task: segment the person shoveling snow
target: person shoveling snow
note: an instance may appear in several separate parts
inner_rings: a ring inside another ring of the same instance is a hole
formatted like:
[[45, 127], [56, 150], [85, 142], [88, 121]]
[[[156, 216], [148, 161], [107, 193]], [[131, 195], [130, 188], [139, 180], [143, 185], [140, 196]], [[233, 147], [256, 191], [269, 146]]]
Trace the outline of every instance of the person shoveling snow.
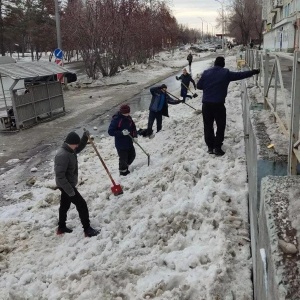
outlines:
[[194, 89], [196, 89], [196, 85], [195, 82], [191, 76], [187, 71], [185, 67], [183, 70], [183, 73], [179, 76], [180, 77], [176, 76], [176, 80], [181, 80], [181, 90], [180, 94], [182, 98], [183, 96], [183, 103], [185, 103], [186, 98], [190, 98], [191, 99], [197, 97], [197, 94], [194, 94], [192, 98], [192, 96], [187, 94], [188, 92], [190, 83], [192, 83], [194, 87]]
[[58, 151], [55, 157], [54, 164], [56, 184], [61, 192], [61, 197], [59, 211], [59, 219], [57, 233], [59, 235], [66, 233], [70, 233], [74, 231], [66, 226], [67, 214], [72, 202], [76, 206], [84, 231], [86, 237], [98, 236], [99, 231], [92, 228], [90, 224], [88, 208], [86, 202], [76, 188], [78, 181], [78, 165], [77, 154], [83, 150], [86, 147], [88, 139], [88, 131], [85, 131], [81, 139], [76, 132], [70, 132], [67, 136], [62, 146]]

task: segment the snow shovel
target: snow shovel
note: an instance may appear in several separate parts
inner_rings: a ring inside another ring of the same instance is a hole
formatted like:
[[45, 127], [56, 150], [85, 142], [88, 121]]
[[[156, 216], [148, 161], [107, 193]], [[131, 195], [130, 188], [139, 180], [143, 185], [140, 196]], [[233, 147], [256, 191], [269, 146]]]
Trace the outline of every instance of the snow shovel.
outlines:
[[150, 156], [142, 147], [138, 142], [136, 142], [134, 138], [129, 134], [129, 135], [133, 142], [139, 146], [143, 152], [147, 155], [148, 159], [148, 167], [150, 164]]
[[[109, 177], [113, 185], [111, 188], [112, 193], [116, 196], [117, 196], [124, 193], [120, 185], [116, 184], [111, 175], [104, 161], [100, 155], [94, 143], [89, 134], [87, 134], [88, 140], [94, 149], [101, 162]], [[84, 130], [85, 133], [86, 131], [86, 129], [82, 129]]]
[[[202, 112], [198, 110], [192, 106], [184, 102], [182, 103], [184, 104], [195, 110], [195, 112], [200, 113]], [[167, 93], [176, 99], [182, 101], [180, 99], [167, 91]]]
[[193, 99], [194, 98], [198, 97], [198, 94], [196, 93], [193, 94], [193, 92], [189, 89], [191, 88], [188, 88], [182, 81], [181, 84], [190, 91], [193, 95]]

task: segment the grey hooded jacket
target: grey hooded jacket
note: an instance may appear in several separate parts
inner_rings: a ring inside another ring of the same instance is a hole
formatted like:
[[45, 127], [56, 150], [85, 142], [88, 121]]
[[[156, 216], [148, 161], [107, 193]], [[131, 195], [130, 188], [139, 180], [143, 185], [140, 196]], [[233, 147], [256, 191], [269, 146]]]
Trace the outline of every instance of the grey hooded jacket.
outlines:
[[81, 152], [85, 147], [87, 143], [88, 138], [84, 133], [78, 147], [73, 151], [65, 142], [59, 150], [58, 150], [54, 160], [54, 166], [56, 181], [56, 185], [69, 195], [70, 197], [75, 195], [74, 187], [78, 184], [78, 168], [77, 153]]

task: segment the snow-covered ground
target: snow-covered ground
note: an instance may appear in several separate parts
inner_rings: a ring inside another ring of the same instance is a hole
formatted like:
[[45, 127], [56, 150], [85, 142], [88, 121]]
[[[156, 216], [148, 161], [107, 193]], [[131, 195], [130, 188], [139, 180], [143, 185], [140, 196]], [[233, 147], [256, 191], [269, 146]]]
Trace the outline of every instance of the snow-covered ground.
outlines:
[[[131, 173], [125, 177], [118, 177], [118, 160], [113, 138], [105, 136], [95, 136], [95, 142], [116, 181], [123, 186], [124, 194], [116, 197], [111, 192], [109, 179], [90, 145], [79, 155], [80, 182], [78, 188], [88, 204], [92, 226], [101, 230], [100, 236], [85, 239], [77, 212], [73, 205], [68, 214], [68, 226], [74, 229], [73, 233], [60, 236], [55, 235], [57, 223], [60, 192], [54, 189], [53, 162], [52, 158], [44, 173], [31, 188], [21, 190], [15, 189], [4, 197], [8, 199], [18, 199], [18, 203], [0, 208], [0, 266], [1, 272], [0, 299], [39, 299], [56, 300], [61, 299], [137, 300], [141, 299], [196, 300], [245, 300], [252, 299], [251, 266], [247, 204], [248, 189], [245, 158], [239, 81], [230, 84], [227, 100], [227, 125], [225, 142], [223, 148], [227, 152], [222, 158], [207, 154], [203, 136], [202, 116], [194, 113], [193, 109], [183, 104], [169, 107], [170, 118], [163, 119], [163, 130], [152, 139], [139, 138], [139, 143], [151, 155], [151, 162], [148, 168], [146, 155], [136, 146], [137, 157], [130, 169]], [[145, 128], [149, 111], [140, 111], [131, 114], [138, 127]], [[235, 71], [235, 56], [226, 56], [226, 66]], [[211, 59], [201, 63], [199, 70], [193, 70], [193, 74], [199, 74], [212, 63]], [[200, 97], [187, 103], [200, 109]], [[154, 79], [149, 65], [143, 74]], [[185, 56], [177, 61], [177, 67], [184, 65]], [[127, 80], [129, 74], [125, 74], [123, 80]], [[169, 61], [177, 60], [170, 56]], [[201, 98], [202, 92], [197, 91]]]

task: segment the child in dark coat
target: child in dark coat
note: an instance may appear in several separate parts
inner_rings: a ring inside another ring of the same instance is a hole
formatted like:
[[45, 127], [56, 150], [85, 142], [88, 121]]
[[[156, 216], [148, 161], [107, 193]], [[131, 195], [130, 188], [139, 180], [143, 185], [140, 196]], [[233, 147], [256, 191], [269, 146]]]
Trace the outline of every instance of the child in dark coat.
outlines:
[[121, 176], [127, 176], [130, 172], [128, 169], [129, 165], [131, 165], [134, 160], [136, 156], [135, 150], [132, 138], [137, 138], [137, 133], [135, 124], [130, 115], [130, 107], [125, 104], [120, 107], [119, 112], [112, 117], [112, 120], [108, 130], [108, 134], [115, 137], [115, 146], [117, 150], [119, 158], [119, 171]]

